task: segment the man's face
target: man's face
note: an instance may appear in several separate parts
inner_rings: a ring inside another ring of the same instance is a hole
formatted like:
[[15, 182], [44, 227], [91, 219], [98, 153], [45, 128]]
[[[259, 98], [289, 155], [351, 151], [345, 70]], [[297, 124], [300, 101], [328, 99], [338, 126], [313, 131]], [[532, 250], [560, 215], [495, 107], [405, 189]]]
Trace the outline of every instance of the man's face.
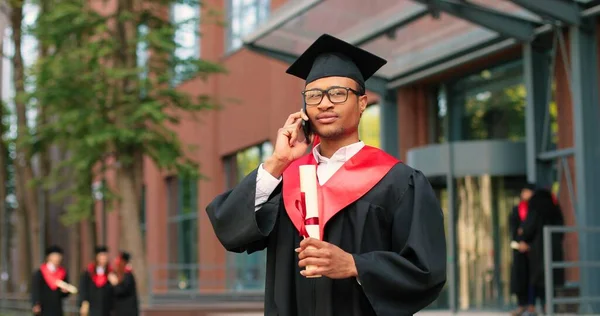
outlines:
[[533, 193], [533, 191], [529, 189], [522, 189], [521, 194], [521, 199], [524, 201], [528, 201], [531, 197]]
[[307, 104], [307, 114], [314, 128], [314, 132], [322, 139], [335, 139], [357, 132], [361, 115], [367, 105], [367, 99], [366, 95], [359, 96], [354, 92], [342, 88], [349, 88], [355, 91], [360, 90], [358, 85], [353, 79], [342, 77], [329, 77], [316, 80], [310, 83], [306, 86], [305, 91], [316, 89], [326, 90], [335, 87], [339, 87], [337, 96], [331, 96], [334, 102], [336, 97], [340, 98], [345, 93], [347, 93], [347, 98], [344, 102], [338, 103], [332, 103], [329, 99], [325, 92], [321, 101], [318, 105]]
[[50, 253], [48, 256], [48, 262], [54, 265], [54, 266], [58, 266], [61, 264], [63, 256], [59, 253], [53, 252], [55, 253]]
[[106, 266], [108, 263], [108, 254], [104, 252], [103, 252], [96, 254], [96, 260], [98, 265], [101, 266]]

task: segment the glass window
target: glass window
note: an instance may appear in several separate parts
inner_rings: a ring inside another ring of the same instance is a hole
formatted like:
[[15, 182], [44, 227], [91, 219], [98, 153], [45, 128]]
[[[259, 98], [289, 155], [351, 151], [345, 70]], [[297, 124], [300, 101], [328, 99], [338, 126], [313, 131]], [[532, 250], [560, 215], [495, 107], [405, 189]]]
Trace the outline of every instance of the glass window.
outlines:
[[380, 148], [380, 128], [381, 124], [380, 113], [380, 104], [374, 104], [367, 107], [367, 108], [363, 113], [359, 127], [359, 136], [362, 141], [367, 145], [375, 147]]
[[171, 8], [171, 20], [175, 27], [174, 40], [176, 44], [176, 48], [174, 52], [174, 56], [179, 62], [177, 62], [174, 71], [173, 84], [175, 85], [181, 82], [189, 71], [187, 64], [181, 62], [190, 59], [195, 59], [200, 57], [200, 36], [199, 32], [200, 26], [200, 8], [198, 4], [188, 4], [174, 3]]
[[229, 24], [227, 30], [227, 34], [226, 51], [232, 51], [242, 47], [242, 38], [256, 29], [260, 24], [268, 19], [270, 8], [270, 0], [228, 0], [228, 18]]
[[437, 117], [435, 140], [441, 142], [449, 140], [480, 140], [501, 139], [518, 141], [525, 139], [525, 119], [526, 91], [523, 81], [522, 60], [487, 69], [460, 79], [450, 84], [445, 88], [440, 88], [438, 92]]
[[441, 85], [438, 89], [437, 94], [437, 104], [434, 115], [435, 115], [434, 126], [433, 128], [434, 132], [433, 141], [436, 143], [443, 143], [448, 141], [447, 136], [449, 130], [447, 125], [448, 121], [447, 117], [448, 107], [446, 87], [445, 85]]
[[170, 177], [166, 179], [167, 185], [168, 201], [168, 223], [169, 249], [169, 262], [172, 266], [169, 269], [169, 288], [186, 289], [197, 288], [198, 284], [197, 276], [198, 250], [198, 180], [194, 178]]
[[[245, 253], [240, 254], [232, 253], [228, 253], [227, 261], [227, 285], [230, 290], [264, 290], [264, 284], [266, 265], [266, 252], [260, 251], [249, 255]], [[273, 151], [273, 146], [269, 141], [264, 143], [245, 149], [225, 158], [225, 165], [227, 184], [230, 189], [236, 185], [247, 175], [255, 169], [271, 155]]]

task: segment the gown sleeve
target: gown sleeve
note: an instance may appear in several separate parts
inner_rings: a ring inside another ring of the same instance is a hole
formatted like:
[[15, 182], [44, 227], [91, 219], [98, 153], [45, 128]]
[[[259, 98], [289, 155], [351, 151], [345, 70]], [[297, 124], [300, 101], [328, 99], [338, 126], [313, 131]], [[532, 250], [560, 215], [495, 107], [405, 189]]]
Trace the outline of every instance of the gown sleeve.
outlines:
[[86, 272], [83, 272], [80, 277], [79, 291], [78, 306], [82, 306], [81, 305], [84, 301], [88, 301], [89, 303], [89, 283], [90, 279], [87, 274]]
[[[66, 273], [63, 281], [67, 283], [69, 283], [69, 277], [68, 273]], [[68, 292], [65, 292], [67, 293], [61, 291], [61, 294], [63, 298], [67, 297], [71, 294]]]
[[135, 292], [135, 280], [132, 274], [130, 273], [126, 273], [123, 278], [122, 282], [121, 282], [114, 286], [114, 292], [115, 296], [120, 297], [125, 297], [133, 295]]
[[408, 179], [409, 183], [399, 196], [391, 215], [392, 234], [391, 239], [391, 251], [376, 251], [353, 255], [362, 289], [373, 307], [377, 316], [412, 315], [432, 303], [439, 295], [446, 282], [446, 244], [443, 214], [436, 197], [428, 181], [422, 173], [414, 170]]
[[210, 221], [217, 237], [223, 246], [229, 251], [240, 253], [246, 251], [249, 253], [262, 250], [266, 247], [268, 237], [274, 228], [277, 218], [281, 197], [281, 182], [275, 189], [267, 201], [260, 209], [256, 210], [256, 189], [257, 169], [249, 174], [234, 188], [218, 196], [207, 206], [206, 210]]
[[36, 305], [42, 303], [40, 302], [41, 296], [41, 288], [42, 276], [40, 271], [38, 270], [33, 274], [31, 282], [31, 303], [32, 307]]

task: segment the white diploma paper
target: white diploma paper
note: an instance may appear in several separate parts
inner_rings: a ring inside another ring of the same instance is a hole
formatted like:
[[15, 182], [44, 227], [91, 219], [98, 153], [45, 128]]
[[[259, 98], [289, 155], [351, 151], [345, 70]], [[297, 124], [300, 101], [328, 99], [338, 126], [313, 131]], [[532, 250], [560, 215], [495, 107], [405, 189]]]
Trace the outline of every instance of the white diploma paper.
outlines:
[[[305, 196], [305, 202], [306, 216], [304, 220], [311, 218], [319, 218], [319, 208], [317, 188], [317, 180], [316, 165], [299, 165], [300, 183], [300, 190]], [[320, 239], [320, 231], [318, 223], [317, 225], [305, 225], [306, 230], [310, 238]], [[313, 270], [317, 268], [316, 266], [307, 266], [305, 270]], [[316, 276], [310, 276], [313, 277], [320, 277], [320, 275]]]

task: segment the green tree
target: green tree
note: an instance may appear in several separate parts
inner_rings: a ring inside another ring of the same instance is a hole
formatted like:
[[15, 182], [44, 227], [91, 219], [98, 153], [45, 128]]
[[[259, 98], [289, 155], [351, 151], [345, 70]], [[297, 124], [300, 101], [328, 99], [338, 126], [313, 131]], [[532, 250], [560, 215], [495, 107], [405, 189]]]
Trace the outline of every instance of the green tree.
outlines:
[[380, 109], [380, 105], [374, 104], [367, 107], [362, 116], [359, 127], [359, 135], [361, 140], [367, 145], [375, 147], [380, 148], [380, 138], [381, 140], [380, 131], [381, 126]]
[[[56, 0], [51, 3], [52, 10], [42, 11], [33, 31], [42, 45], [48, 48], [47, 54], [40, 57], [33, 73], [36, 79], [36, 89], [30, 96], [42, 108], [47, 119], [38, 126], [31, 144], [38, 150], [43, 150], [51, 144], [59, 144], [69, 153], [61, 166], [52, 169], [46, 179], [46, 185], [53, 185], [65, 177], [70, 178], [69, 185], [57, 197], [72, 199], [65, 217], [67, 224], [91, 217], [94, 203], [91, 188], [92, 180], [109, 169], [115, 173], [115, 187], [103, 189], [109, 205], [116, 205], [121, 217], [121, 236], [126, 249], [132, 253], [134, 268], [140, 278], [139, 287], [143, 294], [147, 291], [145, 255], [139, 216], [142, 188], [144, 157], [149, 157], [159, 168], [176, 172], [183, 176], [200, 176], [197, 162], [188, 157], [189, 150], [179, 140], [172, 127], [178, 124], [182, 115], [193, 115], [199, 111], [213, 109], [216, 105], [208, 95], [193, 97], [173, 87], [174, 69], [178, 70], [178, 80], [224, 72], [220, 65], [195, 57], [184, 59], [177, 58], [173, 53], [180, 45], [173, 40], [177, 26], [167, 18], [166, 10], [176, 3], [199, 4], [193, 0], [143, 0], [116, 0], [114, 11], [101, 13], [87, 1], [73, 0]], [[139, 42], [144, 42], [150, 53], [149, 61], [143, 66], [137, 66]], [[143, 25], [148, 32], [138, 32]], [[71, 172], [62, 172], [67, 165]]]

